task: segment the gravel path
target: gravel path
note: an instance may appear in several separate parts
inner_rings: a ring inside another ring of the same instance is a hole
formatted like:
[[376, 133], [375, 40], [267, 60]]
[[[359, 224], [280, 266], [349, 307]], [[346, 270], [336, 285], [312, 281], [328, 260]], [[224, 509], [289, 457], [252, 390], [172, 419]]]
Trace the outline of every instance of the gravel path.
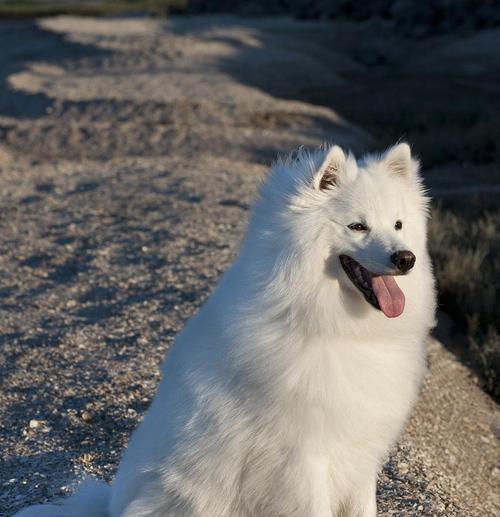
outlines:
[[[55, 18], [36, 24], [28, 22], [0, 24], [0, 122], [0, 275], [0, 350], [0, 514], [7, 517], [23, 506], [65, 494], [85, 472], [110, 480], [129, 436], [149, 404], [159, 378], [158, 367], [175, 334], [202, 303], [234, 255], [246, 223], [248, 207], [260, 178], [272, 158], [299, 145], [315, 145], [331, 139], [358, 151], [371, 145], [370, 137], [329, 109], [291, 100], [295, 88], [346, 87], [344, 74], [361, 66], [344, 57], [332, 42], [332, 25], [281, 20], [237, 21], [230, 18], [185, 18], [163, 23], [137, 19], [107, 20]], [[429, 343], [430, 372], [422, 396], [405, 436], [387, 463], [379, 484], [380, 515], [498, 516], [500, 414], [497, 407], [477, 387], [474, 377], [434, 338]], [[443, 325], [441, 339], [452, 339]]]

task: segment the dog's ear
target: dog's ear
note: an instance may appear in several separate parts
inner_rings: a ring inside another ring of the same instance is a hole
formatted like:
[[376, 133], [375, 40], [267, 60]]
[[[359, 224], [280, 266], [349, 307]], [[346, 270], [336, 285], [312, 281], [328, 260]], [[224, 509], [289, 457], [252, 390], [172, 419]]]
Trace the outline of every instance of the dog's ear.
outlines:
[[319, 190], [324, 191], [339, 185], [346, 165], [346, 157], [342, 149], [338, 146], [334, 144], [327, 152], [314, 178], [314, 186]]
[[409, 177], [412, 173], [414, 168], [414, 160], [412, 160], [411, 151], [410, 147], [407, 143], [403, 142], [392, 147], [387, 151], [383, 159], [383, 161], [387, 170], [390, 174]]

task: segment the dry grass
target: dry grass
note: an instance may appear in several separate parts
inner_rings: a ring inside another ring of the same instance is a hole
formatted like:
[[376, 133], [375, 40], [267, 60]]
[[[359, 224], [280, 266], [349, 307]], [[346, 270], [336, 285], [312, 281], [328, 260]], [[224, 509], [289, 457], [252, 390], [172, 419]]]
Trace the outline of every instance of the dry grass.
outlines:
[[[421, 110], [406, 106], [400, 106], [397, 126], [399, 135], [411, 135], [412, 144], [418, 151], [425, 164], [437, 165], [449, 162], [492, 163], [500, 161], [500, 128], [491, 109], [481, 103], [464, 105], [462, 101], [448, 105]], [[440, 142], [438, 147], [435, 142]]]
[[497, 282], [500, 275], [500, 210], [487, 210], [477, 219], [463, 208], [460, 215], [437, 206], [433, 211], [432, 223], [430, 229], [430, 246], [434, 261], [441, 306], [452, 316], [467, 327], [469, 348], [465, 352], [465, 358], [471, 361], [484, 380], [484, 388], [496, 398], [500, 398], [500, 306], [497, 302], [500, 298], [500, 287]]
[[[399, 139], [405, 139], [411, 142], [412, 148], [422, 160], [426, 168], [451, 162], [465, 162], [473, 164], [498, 163], [500, 159], [500, 128], [496, 116], [498, 103], [491, 95], [468, 87], [457, 88], [454, 84], [436, 80], [423, 84], [409, 77], [386, 76], [379, 84], [375, 84], [355, 95], [347, 110], [340, 110], [341, 114], [370, 131], [377, 139], [378, 145], [389, 146]], [[347, 104], [353, 95], [348, 91], [344, 100]], [[388, 82], [392, 84], [389, 94], [384, 90]], [[382, 99], [377, 103], [370, 102], [372, 98]]]

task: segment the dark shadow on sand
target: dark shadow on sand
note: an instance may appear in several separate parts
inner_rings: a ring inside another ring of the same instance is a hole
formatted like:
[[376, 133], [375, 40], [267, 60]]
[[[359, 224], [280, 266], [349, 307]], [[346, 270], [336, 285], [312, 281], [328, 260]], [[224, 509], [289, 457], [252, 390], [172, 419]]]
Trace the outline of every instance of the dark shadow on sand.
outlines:
[[30, 63], [34, 62], [64, 66], [65, 60], [71, 59], [72, 63], [82, 58], [91, 57], [97, 57], [104, 58], [108, 53], [93, 46], [68, 41], [63, 34], [52, 33], [43, 29], [38, 25], [36, 20], [10, 21], [2, 20], [0, 26], [0, 115], [23, 118], [35, 118], [44, 114], [53, 103], [51, 98], [43, 94], [31, 94], [13, 89], [8, 80], [11, 75], [27, 69]]

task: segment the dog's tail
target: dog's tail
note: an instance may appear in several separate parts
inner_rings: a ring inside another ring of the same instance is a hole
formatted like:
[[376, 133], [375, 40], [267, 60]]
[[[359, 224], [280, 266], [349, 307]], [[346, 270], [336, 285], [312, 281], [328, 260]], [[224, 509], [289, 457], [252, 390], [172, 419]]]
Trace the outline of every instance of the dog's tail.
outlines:
[[93, 482], [86, 482], [79, 487], [78, 491], [67, 499], [63, 500], [59, 506], [57, 504], [32, 506], [16, 514], [14, 517], [109, 517], [108, 508], [111, 494], [111, 490], [110, 486], [103, 482], [91, 481]]

